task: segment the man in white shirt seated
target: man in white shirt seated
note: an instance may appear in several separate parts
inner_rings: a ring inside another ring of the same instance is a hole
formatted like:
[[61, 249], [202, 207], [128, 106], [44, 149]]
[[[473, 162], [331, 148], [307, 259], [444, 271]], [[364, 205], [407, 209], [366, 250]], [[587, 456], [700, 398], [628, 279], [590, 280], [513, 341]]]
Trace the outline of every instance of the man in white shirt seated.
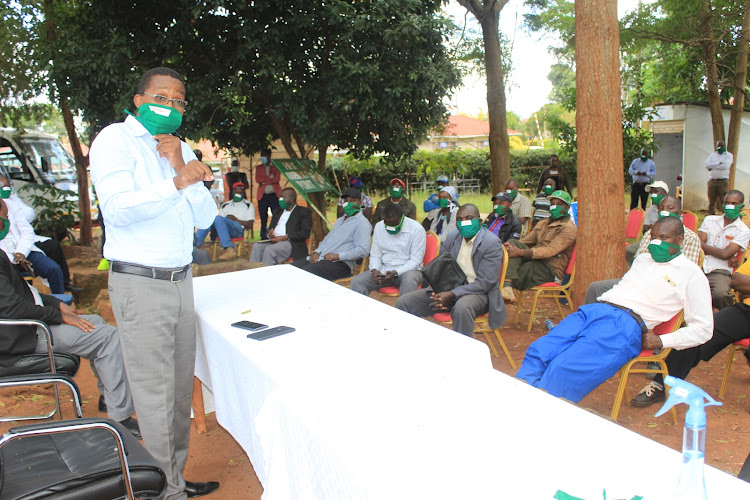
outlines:
[[710, 215], [705, 218], [698, 231], [698, 236], [701, 242], [701, 247], [705, 254], [703, 269], [707, 276], [711, 291], [713, 307], [720, 310], [732, 303], [733, 298], [729, 293], [733, 270], [742, 262], [737, 262], [735, 258], [738, 252], [746, 250], [750, 237], [750, 230], [739, 217], [741, 211], [744, 205], [744, 195], [740, 191], [732, 190], [724, 196], [723, 215]]
[[236, 181], [232, 188], [233, 196], [232, 200], [224, 203], [210, 228], [197, 230], [195, 235], [196, 241], [196, 247], [200, 247], [209, 233], [214, 237], [218, 236], [220, 242], [224, 250], [217, 260], [230, 260], [237, 257], [237, 253], [231, 239], [242, 237], [245, 230], [250, 228], [254, 225], [255, 211], [254, 206], [246, 199], [244, 183]]
[[[566, 398], [576, 403], [619, 370], [626, 362], [638, 356], [642, 349], [669, 347], [680, 350], [700, 345], [711, 337], [714, 325], [707, 279], [698, 266], [683, 256], [679, 250], [683, 239], [683, 225], [677, 217], [664, 217], [654, 224], [648, 253], [637, 257], [632, 267], [615, 287], [599, 297], [599, 303], [581, 306], [576, 313], [569, 315], [546, 335], [530, 345], [516, 377], [555, 396]], [[686, 326], [672, 333], [657, 336], [652, 330], [656, 326], [670, 319], [683, 310]]]
[[289, 187], [282, 190], [279, 201], [280, 208], [274, 211], [268, 230], [269, 241], [253, 243], [249, 262], [261, 262], [267, 265], [274, 265], [285, 261], [291, 257], [294, 261], [304, 259], [308, 256], [307, 241], [309, 239], [312, 225], [311, 211], [308, 207], [298, 206], [296, 202], [297, 192], [293, 188]]
[[374, 228], [372, 246], [370, 252], [370, 272], [360, 274], [354, 277], [350, 285], [350, 290], [369, 296], [370, 292], [386, 286], [398, 287], [400, 296], [412, 292], [417, 291], [422, 280], [421, 269], [426, 247], [426, 236], [425, 231], [421, 224], [416, 221], [405, 216], [400, 206], [392, 203], [384, 209], [384, 220], [377, 223]]

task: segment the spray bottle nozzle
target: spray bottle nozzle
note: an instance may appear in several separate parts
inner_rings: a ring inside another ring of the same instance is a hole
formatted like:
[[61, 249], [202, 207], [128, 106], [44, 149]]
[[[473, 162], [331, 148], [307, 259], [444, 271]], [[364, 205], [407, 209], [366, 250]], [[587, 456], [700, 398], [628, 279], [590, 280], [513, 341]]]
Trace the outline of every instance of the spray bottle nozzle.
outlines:
[[684, 403], [689, 405], [690, 407], [686, 415], [685, 424], [689, 426], [705, 426], [706, 420], [704, 407], [716, 405], [720, 406], [722, 403], [716, 401], [704, 391], [698, 387], [683, 380], [672, 376], [666, 376], [663, 382], [671, 387], [669, 398], [655, 416], [660, 416], [677, 404]]

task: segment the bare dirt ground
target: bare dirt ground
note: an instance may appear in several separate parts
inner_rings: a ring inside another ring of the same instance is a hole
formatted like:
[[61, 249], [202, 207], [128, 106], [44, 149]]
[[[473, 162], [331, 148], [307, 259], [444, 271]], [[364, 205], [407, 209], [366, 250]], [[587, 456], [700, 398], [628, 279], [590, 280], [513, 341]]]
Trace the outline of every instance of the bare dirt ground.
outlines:
[[[245, 453], [229, 434], [217, 424], [214, 413], [207, 416], [208, 433], [200, 435], [192, 429], [190, 454], [185, 475], [190, 480], [221, 480], [221, 488], [206, 498], [259, 500], [263, 490]], [[750, 450], [750, 402], [747, 397], [750, 392], [750, 370], [743, 356], [737, 353], [732, 371], [732, 378], [723, 407], [707, 408], [708, 432], [706, 447], [706, 462], [731, 474], [737, 474]], [[617, 424], [679, 451], [682, 440], [682, 422], [686, 409], [683, 405], [677, 408], [680, 424], [673, 425], [668, 414], [657, 419], [653, 417], [659, 405], [644, 409], [632, 408], [624, 403]], [[551, 301], [543, 301], [530, 334], [523, 327], [528, 319], [528, 315], [522, 312], [518, 329], [512, 322], [515, 306], [509, 306], [510, 320], [502, 329], [502, 335], [515, 361], [520, 365], [527, 347], [544, 332], [544, 319], [548, 317], [557, 323], [560, 319]], [[0, 394], [0, 415], [7, 415], [47, 408], [52, 404], [53, 393], [51, 387], [33, 387], [16, 390], [7, 390]], [[689, 380], [717, 399], [727, 352], [722, 352], [709, 363], [702, 363], [692, 371]], [[608, 419], [619, 379], [616, 375], [603, 384], [584, 399], [578, 406]], [[106, 416], [97, 411], [98, 393], [93, 375], [87, 361], [83, 361], [76, 380], [82, 390], [85, 416]], [[502, 352], [500, 357], [492, 359], [494, 368], [509, 375], [514, 374]], [[629, 384], [632, 396], [647, 382], [643, 375], [632, 375]], [[99, 302], [95, 308], [109, 321], [114, 322], [107, 305]], [[72, 269], [82, 281], [92, 273], [90, 266]], [[71, 419], [73, 412], [68, 405], [64, 415]], [[516, 411], [524, 412], [523, 403], [519, 402]], [[386, 303], [395, 304], [395, 299], [385, 298]], [[2, 424], [0, 432], [4, 432], [10, 425]]]

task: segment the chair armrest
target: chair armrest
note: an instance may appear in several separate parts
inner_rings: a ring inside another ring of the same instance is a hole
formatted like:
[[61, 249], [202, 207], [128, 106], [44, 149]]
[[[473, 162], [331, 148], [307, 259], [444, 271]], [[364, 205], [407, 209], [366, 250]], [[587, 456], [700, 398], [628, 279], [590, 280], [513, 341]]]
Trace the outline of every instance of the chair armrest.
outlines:
[[42, 329], [46, 337], [47, 342], [48, 346], [53, 346], [53, 339], [52, 334], [48, 326], [43, 322], [38, 320], [30, 319], [0, 319], [0, 325], [4, 325], [27, 326], [36, 326]]
[[0, 387], [9, 387], [33, 385], [53, 383], [61, 383], [67, 386], [71, 390], [77, 415], [80, 419], [82, 415], [81, 404], [81, 395], [78, 387], [73, 378], [68, 375], [53, 373], [47, 374], [26, 374], [9, 376], [0, 378]]

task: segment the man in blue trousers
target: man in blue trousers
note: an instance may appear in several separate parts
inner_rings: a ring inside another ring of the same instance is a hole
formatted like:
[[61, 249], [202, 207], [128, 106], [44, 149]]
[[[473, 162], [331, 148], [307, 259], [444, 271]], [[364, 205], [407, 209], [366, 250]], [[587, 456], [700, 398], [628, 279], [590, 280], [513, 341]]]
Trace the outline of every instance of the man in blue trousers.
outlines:
[[[713, 324], [710, 289], [706, 277], [698, 266], [683, 256], [680, 251], [684, 230], [681, 221], [675, 217], [664, 217], [654, 224], [648, 254], [644, 253], [637, 258], [630, 269], [616, 286], [598, 298], [598, 303], [581, 306], [576, 313], [570, 315], [546, 335], [530, 345], [516, 377], [555, 396], [562, 397], [576, 403], [619, 370], [624, 364], [638, 355], [642, 349], [671, 348], [682, 350], [702, 344], [712, 336]], [[667, 321], [683, 310], [686, 325], [675, 332], [658, 336], [652, 332], [655, 326]]]

